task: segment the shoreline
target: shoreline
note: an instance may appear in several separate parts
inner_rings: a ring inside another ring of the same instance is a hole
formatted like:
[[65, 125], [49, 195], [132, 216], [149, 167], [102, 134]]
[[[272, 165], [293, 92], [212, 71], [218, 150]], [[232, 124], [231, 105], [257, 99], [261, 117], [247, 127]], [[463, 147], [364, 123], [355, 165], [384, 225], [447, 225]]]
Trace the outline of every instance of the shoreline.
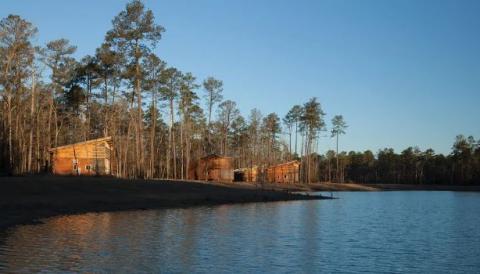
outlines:
[[399, 184], [369, 184], [347, 183], [338, 184], [336, 183], [318, 183], [314, 184], [311, 184], [310, 188], [315, 191], [457, 191], [476, 192], [480, 192], [480, 185], [463, 186], [461, 185], [429, 185]]
[[[330, 183], [298, 184], [246, 183], [242, 182], [224, 183], [196, 181], [168, 180], [142, 180], [122, 179], [110, 177], [84, 177], [41, 175], [0, 177], [0, 232], [17, 225], [41, 223], [41, 219], [64, 215], [71, 215], [87, 213], [176, 208], [185, 208], [199, 206], [210, 206], [226, 204], [261, 202], [290, 201], [332, 199], [332, 197], [308, 194], [312, 192], [373, 191], [480, 191], [480, 186], [434, 185], [369, 184], [342, 183], [344, 184]], [[307, 194], [295, 193], [302, 192]]]
[[332, 192], [355, 191], [371, 192], [372, 191], [457, 191], [476, 192], [480, 192], [480, 185], [469, 185], [465, 186], [459, 185], [431, 185], [423, 184], [425, 185], [405, 184], [371, 184], [349, 183], [330, 183], [326, 182], [306, 184], [291, 184], [269, 183], [245, 183], [229, 183], [229, 185], [236, 184], [248, 185], [251, 187], [258, 187], [263, 186], [263, 189], [279, 191], [304, 192]]
[[132, 180], [109, 177], [69, 177], [42, 175], [30, 176], [0, 177], [0, 232], [18, 225], [42, 223], [41, 219], [64, 215], [71, 215], [87, 213], [176, 208], [184, 208], [198, 206], [210, 206], [226, 204], [261, 202], [312, 200], [331, 199], [320, 195], [305, 195], [279, 189], [273, 190], [267, 190], [241, 184], [225, 184], [221, 183], [169, 180]]

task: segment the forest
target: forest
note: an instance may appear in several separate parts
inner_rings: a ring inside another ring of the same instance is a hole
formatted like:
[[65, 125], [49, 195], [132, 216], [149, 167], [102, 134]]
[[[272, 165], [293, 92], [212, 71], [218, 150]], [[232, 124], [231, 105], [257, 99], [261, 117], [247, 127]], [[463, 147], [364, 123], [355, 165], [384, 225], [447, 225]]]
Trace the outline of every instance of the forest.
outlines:
[[[237, 168], [257, 166], [262, 167], [295, 159], [302, 162], [301, 178], [304, 183], [329, 181], [334, 182], [428, 184], [480, 184], [480, 141], [471, 137], [457, 136], [450, 155], [437, 154], [431, 149], [421, 151], [417, 148], [407, 148], [399, 154], [392, 149], [384, 149], [377, 152], [340, 152], [338, 146], [340, 138], [349, 129], [342, 115], [335, 115], [327, 127], [326, 114], [317, 98], [311, 98], [302, 105], [294, 105], [283, 118], [274, 113], [263, 114], [260, 109], [252, 109], [247, 117], [242, 116], [236, 102], [223, 97], [223, 81], [212, 76], [205, 79], [197, 79], [193, 74], [170, 66], [155, 53], [156, 46], [160, 42], [165, 29], [155, 21], [154, 14], [141, 1], [133, 0], [112, 20], [111, 30], [106, 31], [104, 40], [92, 54], [79, 58], [74, 57], [77, 48], [66, 39], [60, 38], [41, 45], [35, 44], [38, 29], [25, 19], [13, 14], [0, 20], [0, 173], [9, 174], [48, 173], [50, 158], [49, 148], [106, 136], [113, 136], [117, 175], [126, 178], [153, 178], [186, 179], [189, 164], [196, 159], [214, 153], [233, 157]], [[317, 148], [325, 131], [336, 140], [337, 149], [321, 154]]]

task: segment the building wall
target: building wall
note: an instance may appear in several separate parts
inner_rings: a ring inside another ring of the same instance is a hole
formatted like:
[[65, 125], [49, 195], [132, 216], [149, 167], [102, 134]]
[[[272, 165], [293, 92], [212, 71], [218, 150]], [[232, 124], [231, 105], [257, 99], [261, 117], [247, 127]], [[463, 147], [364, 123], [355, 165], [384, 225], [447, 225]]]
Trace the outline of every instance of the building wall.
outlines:
[[287, 163], [274, 166], [268, 168], [267, 171], [267, 181], [273, 183], [298, 183], [299, 181], [299, 170], [300, 164], [297, 162], [289, 162], [291, 163]]
[[233, 165], [232, 158], [226, 157], [217, 156], [213, 157], [206, 157], [192, 163], [189, 169], [188, 175], [189, 179], [196, 180], [213, 181], [217, 181], [232, 182], [234, 178]]
[[76, 144], [65, 146], [52, 150], [52, 173], [59, 175], [107, 175], [111, 174], [111, 163], [110, 158], [111, 156], [109, 143], [105, 142], [90, 142], [85, 144]]
[[258, 167], [253, 167], [251, 168], [244, 168], [236, 170], [236, 176], [235, 180], [237, 181], [252, 182], [258, 182], [259, 176], [259, 171]]
[[[101, 159], [89, 158], [91, 159], [83, 158], [76, 158], [78, 159], [70, 158], [57, 158], [53, 161], [52, 172], [57, 175], [106, 175], [110, 174], [108, 159]], [[77, 169], [74, 168], [76, 162]]]

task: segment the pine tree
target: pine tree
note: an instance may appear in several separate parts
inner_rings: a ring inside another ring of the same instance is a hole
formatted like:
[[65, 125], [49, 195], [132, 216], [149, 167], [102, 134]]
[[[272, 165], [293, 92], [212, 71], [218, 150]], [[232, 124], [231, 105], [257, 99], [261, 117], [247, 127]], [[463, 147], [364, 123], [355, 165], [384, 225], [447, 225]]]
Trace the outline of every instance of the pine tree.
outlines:
[[339, 151], [339, 135], [345, 134], [345, 131], [348, 126], [347, 125], [342, 115], [335, 115], [332, 120], [332, 124], [331, 137], [335, 137], [336, 139], [336, 171], [337, 169], [336, 177], [336, 181], [339, 182], [343, 182], [345, 178], [341, 177], [340, 178], [339, 167], [339, 159], [338, 155]]
[[146, 58], [161, 38], [161, 35], [164, 30], [162, 26], [155, 24], [155, 19], [152, 11], [145, 8], [142, 2], [138, 0], [134, 0], [127, 4], [125, 10], [119, 13], [112, 21], [113, 27], [107, 34], [106, 40], [121, 51], [126, 60], [127, 66], [127, 75], [133, 87], [133, 97], [136, 98], [136, 114], [133, 115], [135, 122], [135, 152], [136, 176], [144, 177], [144, 166], [143, 123], [142, 96], [142, 81], [144, 81], [144, 74], [141, 65], [143, 59]]

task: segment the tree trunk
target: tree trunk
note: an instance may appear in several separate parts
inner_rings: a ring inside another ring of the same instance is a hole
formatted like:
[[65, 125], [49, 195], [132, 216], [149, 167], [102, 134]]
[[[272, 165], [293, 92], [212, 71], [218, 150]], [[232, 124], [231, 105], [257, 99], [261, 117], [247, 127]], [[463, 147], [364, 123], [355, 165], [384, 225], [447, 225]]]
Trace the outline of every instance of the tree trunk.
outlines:
[[[177, 179], [177, 164], [176, 145], [176, 141], [175, 134], [176, 133], [172, 132], [172, 149], [173, 149], [172, 153], [173, 163], [173, 175], [174, 179]], [[173, 132], [174, 118], [174, 111], [173, 98], [171, 102], [172, 111], [171, 116], [172, 130]]]
[[156, 99], [155, 92], [153, 92], [152, 95], [152, 124], [151, 128], [150, 145], [150, 169], [149, 173], [150, 178], [154, 178], [155, 168], [155, 143], [156, 123]]
[[339, 163], [338, 146], [338, 140], [339, 136], [337, 132], [336, 137], [336, 182], [338, 183], [340, 182], [339, 175]]
[[109, 135], [108, 128], [108, 80], [106, 76], [105, 75], [104, 82], [105, 93], [104, 100], [105, 98], [104, 113], [104, 137], [106, 137]]
[[173, 132], [174, 118], [174, 99], [170, 97], [170, 118], [169, 133], [169, 137], [167, 159], [167, 178], [170, 178], [170, 166], [171, 158], [173, 161], [173, 175], [175, 179], [176, 177], [176, 166], [175, 151], [174, 136]]
[[211, 116], [213, 105], [213, 101], [212, 94], [210, 94], [209, 109], [208, 121], [207, 128], [207, 138], [206, 153], [209, 154], [212, 152], [211, 149], [211, 136], [210, 132], [211, 128]]
[[297, 154], [297, 145], [298, 129], [297, 122], [295, 122], [295, 154]]
[[328, 179], [330, 183], [332, 182], [331, 169], [331, 160], [329, 157], [328, 162]]
[[12, 105], [10, 92], [8, 92], [7, 99], [7, 114], [8, 134], [8, 150], [9, 158], [8, 169], [10, 173], [13, 173], [13, 164], [14, 166], [13, 159], [13, 149], [12, 144], [13, 146], [12, 133], [12, 116], [11, 103]]
[[191, 179], [192, 178], [188, 178], [188, 171], [190, 166], [190, 162], [191, 144], [190, 136], [191, 128], [190, 123], [191, 122], [187, 121], [186, 126], [186, 144], [185, 142], [186, 150], [185, 158], [186, 164], [186, 177], [187, 179]]
[[33, 69], [32, 74], [32, 82], [31, 95], [30, 116], [30, 125], [29, 138], [28, 159], [28, 163], [27, 168], [28, 172], [32, 172], [32, 163], [33, 143], [33, 139], [34, 125], [35, 119], [34, 115], [35, 109], [35, 87], [36, 83], [35, 74], [35, 69]]
[[138, 64], [137, 64], [136, 68], [137, 68], [136, 90], [137, 102], [137, 128], [136, 139], [137, 161], [137, 174], [139, 177], [143, 177], [143, 170], [144, 166], [143, 155], [143, 127], [142, 102], [140, 90], [140, 78], [139, 80], [140, 68]]
[[292, 158], [292, 135], [291, 128], [290, 126], [289, 133], [289, 160], [293, 159]]
[[184, 132], [183, 134], [184, 128], [184, 123], [181, 123], [180, 128], [180, 141], [181, 159], [181, 173], [180, 177], [183, 181], [184, 177]]

